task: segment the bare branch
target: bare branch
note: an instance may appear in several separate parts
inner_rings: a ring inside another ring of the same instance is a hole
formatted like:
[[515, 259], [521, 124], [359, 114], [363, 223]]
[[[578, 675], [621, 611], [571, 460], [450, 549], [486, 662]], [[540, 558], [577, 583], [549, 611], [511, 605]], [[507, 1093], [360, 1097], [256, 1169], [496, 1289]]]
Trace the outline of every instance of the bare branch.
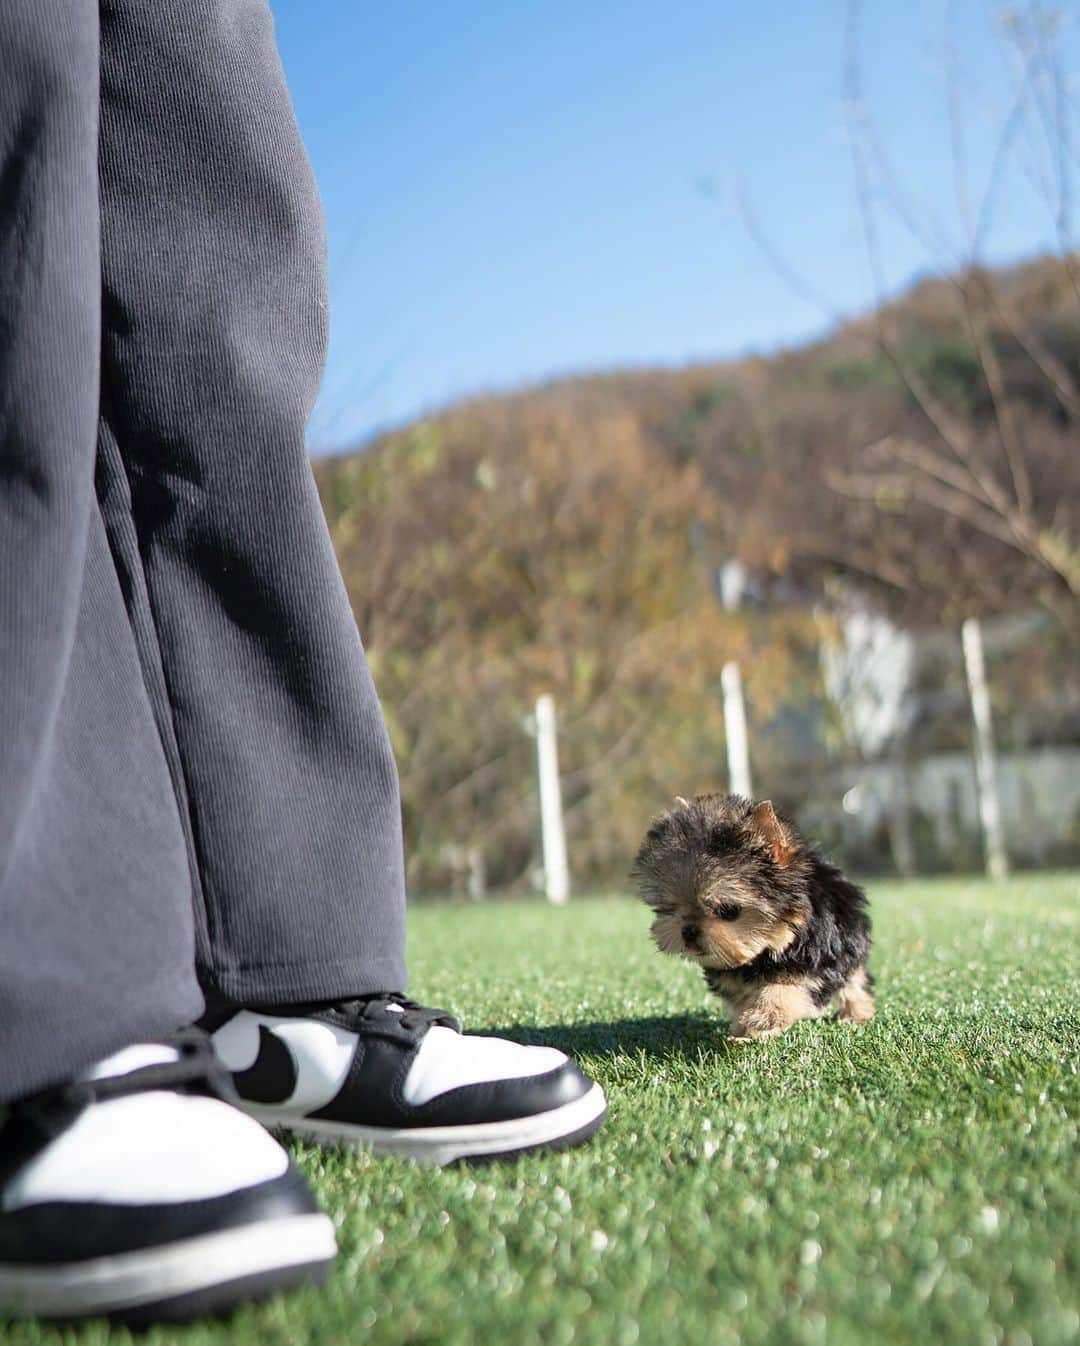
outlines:
[[1033, 501], [1030, 478], [1014, 418], [1007, 397], [1000, 363], [984, 324], [972, 302], [969, 291], [965, 286], [964, 305], [969, 331], [992, 402], [996, 427], [1009, 466], [1015, 497], [1021, 512], [1026, 515], [1030, 512]]

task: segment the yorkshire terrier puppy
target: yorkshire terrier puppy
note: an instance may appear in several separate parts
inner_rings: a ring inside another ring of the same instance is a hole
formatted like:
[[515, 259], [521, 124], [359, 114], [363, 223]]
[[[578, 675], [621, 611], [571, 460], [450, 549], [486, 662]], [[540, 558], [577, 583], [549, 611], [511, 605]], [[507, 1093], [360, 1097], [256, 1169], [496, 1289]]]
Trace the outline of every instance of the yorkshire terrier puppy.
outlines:
[[840, 1019], [862, 1024], [875, 1016], [872, 981], [866, 965], [871, 945], [866, 895], [809, 845], [790, 821], [776, 813], [770, 801], [755, 803], [736, 795], [709, 794], [676, 801], [676, 807], [653, 820], [637, 855], [633, 872], [640, 894], [655, 914], [650, 933], [661, 952], [690, 959], [702, 967], [708, 987], [723, 1000], [733, 1020], [732, 1037], [741, 1040], [778, 1035], [798, 1020], [821, 1017], [835, 999]]

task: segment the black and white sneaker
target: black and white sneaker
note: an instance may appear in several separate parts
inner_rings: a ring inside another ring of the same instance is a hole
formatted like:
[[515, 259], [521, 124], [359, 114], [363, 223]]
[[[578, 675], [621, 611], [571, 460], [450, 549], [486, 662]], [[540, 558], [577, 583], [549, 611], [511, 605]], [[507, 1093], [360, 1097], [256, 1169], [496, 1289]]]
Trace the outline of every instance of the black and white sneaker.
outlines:
[[56, 1317], [110, 1314], [141, 1323], [220, 1312], [235, 1303], [294, 1283], [323, 1279], [336, 1253], [332, 1221], [318, 1211], [308, 1188], [279, 1145], [228, 1099], [235, 1097], [203, 1034], [183, 1033], [165, 1043], [138, 1044], [116, 1053], [70, 1083], [16, 1102], [0, 1115], [0, 1313]]
[[277, 1011], [238, 1011], [211, 1035], [216, 1051], [230, 1071], [244, 1107], [267, 1127], [287, 1129], [317, 1141], [358, 1143], [378, 1154], [392, 1154], [440, 1165], [458, 1160], [503, 1157], [541, 1148], [565, 1148], [589, 1138], [604, 1119], [604, 1092], [563, 1053], [551, 1048], [523, 1045], [492, 1037], [463, 1035], [457, 1022], [443, 1011], [427, 1009], [399, 995], [375, 995], [328, 1005], [289, 1006]]

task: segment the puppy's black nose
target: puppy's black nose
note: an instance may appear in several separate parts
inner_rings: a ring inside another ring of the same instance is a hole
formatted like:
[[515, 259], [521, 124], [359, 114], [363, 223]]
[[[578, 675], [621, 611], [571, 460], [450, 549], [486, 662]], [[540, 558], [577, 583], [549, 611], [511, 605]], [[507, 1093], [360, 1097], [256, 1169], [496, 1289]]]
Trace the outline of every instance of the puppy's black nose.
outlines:
[[692, 945], [697, 943], [700, 932], [699, 927], [694, 924], [689, 923], [683, 925], [681, 932], [684, 943], [688, 945]]

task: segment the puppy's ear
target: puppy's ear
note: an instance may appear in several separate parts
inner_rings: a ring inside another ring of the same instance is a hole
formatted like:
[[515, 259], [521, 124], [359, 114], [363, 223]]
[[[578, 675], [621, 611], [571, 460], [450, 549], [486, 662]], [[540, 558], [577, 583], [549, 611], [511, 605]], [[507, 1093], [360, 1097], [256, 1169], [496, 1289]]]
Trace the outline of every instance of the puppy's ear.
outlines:
[[755, 804], [751, 811], [751, 820], [755, 828], [770, 847], [774, 861], [781, 867], [786, 867], [795, 855], [795, 850], [782, 824], [776, 815], [772, 802], [767, 800]]
[[690, 808], [690, 801], [678, 794], [675, 798], [675, 803], [682, 808]]

